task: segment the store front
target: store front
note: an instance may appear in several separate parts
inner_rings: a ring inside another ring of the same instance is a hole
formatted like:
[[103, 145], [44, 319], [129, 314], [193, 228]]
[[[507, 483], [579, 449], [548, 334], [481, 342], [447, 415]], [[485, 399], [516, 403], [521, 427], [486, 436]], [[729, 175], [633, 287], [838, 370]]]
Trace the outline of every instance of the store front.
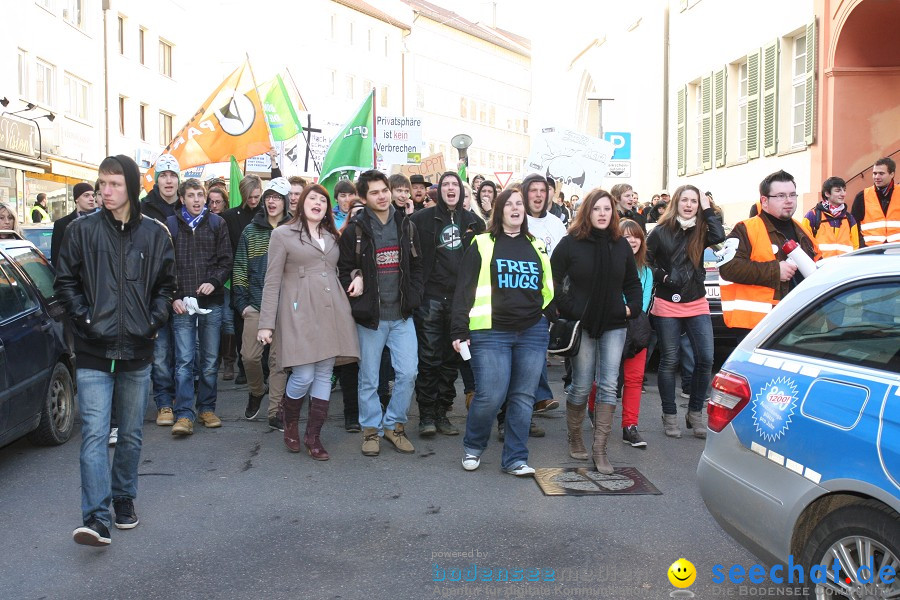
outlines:
[[36, 124], [8, 115], [0, 115], [0, 201], [9, 203], [13, 206], [20, 222], [24, 224], [30, 222], [27, 218], [34, 200], [34, 196], [29, 196], [27, 190], [27, 180], [32, 177], [44, 175], [51, 170], [50, 162], [42, 159], [37, 142], [39, 135]]

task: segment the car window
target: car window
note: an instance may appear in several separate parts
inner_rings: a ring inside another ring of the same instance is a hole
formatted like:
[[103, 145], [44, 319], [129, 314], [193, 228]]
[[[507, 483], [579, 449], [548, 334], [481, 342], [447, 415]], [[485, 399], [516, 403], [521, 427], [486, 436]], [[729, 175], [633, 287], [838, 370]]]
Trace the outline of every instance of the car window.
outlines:
[[55, 292], [54, 288], [55, 274], [44, 257], [33, 248], [23, 247], [18, 248], [12, 248], [7, 251], [8, 255], [18, 264], [20, 268], [28, 274], [41, 294], [48, 303], [55, 299]]
[[785, 331], [781, 332], [769, 347], [802, 355], [826, 359], [900, 373], [900, 290], [896, 281], [867, 284], [841, 292], [821, 302]]
[[32, 243], [46, 256], [53, 260], [51, 255], [52, 228], [46, 227], [24, 227], [23, 231], [25, 238]]
[[0, 259], [0, 322], [31, 310], [37, 307], [37, 301], [32, 295], [24, 282], [7, 259], [4, 257]]

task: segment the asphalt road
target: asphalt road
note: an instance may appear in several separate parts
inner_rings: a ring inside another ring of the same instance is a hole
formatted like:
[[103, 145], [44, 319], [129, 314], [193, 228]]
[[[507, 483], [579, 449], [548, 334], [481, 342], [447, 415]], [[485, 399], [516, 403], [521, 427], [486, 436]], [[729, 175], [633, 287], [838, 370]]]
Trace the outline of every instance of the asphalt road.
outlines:
[[[382, 456], [371, 458], [360, 455], [361, 435], [344, 433], [340, 391], [332, 395], [333, 409], [322, 438], [333, 459], [317, 463], [305, 454], [291, 454], [262, 420], [252, 422], [242, 419], [247, 387], [221, 383], [218, 411], [225, 424], [218, 430], [197, 429], [189, 439], [173, 439], [169, 429], [154, 425], [155, 409], [148, 409], [136, 507], [141, 525], [130, 531], [112, 530], [112, 545], [105, 549], [77, 546], [70, 534], [80, 524], [79, 429], [64, 447], [37, 448], [22, 440], [0, 450], [0, 521], [8, 549], [0, 555], [0, 597], [13, 599], [182, 598], [244, 599], [253, 598], [366, 599], [552, 597], [666, 598], [674, 590], [666, 575], [670, 563], [684, 556], [697, 567], [697, 580], [690, 590], [699, 598], [741, 594], [738, 586], [714, 587], [710, 578], [714, 564], [750, 566], [758, 561], [723, 532], [707, 512], [697, 491], [695, 469], [704, 442], [689, 436], [674, 441], [663, 435], [654, 374], [642, 399], [640, 428], [650, 447], [642, 451], [621, 443], [618, 411], [609, 455], [614, 466], [634, 466], [664, 493], [658, 496], [545, 497], [533, 480], [501, 473], [498, 444], [492, 440], [479, 470], [469, 473], [461, 469], [461, 436], [420, 440], [414, 432], [418, 413], [413, 403], [410, 425], [416, 455], [400, 455], [382, 442]], [[548, 437], [529, 440], [532, 467], [585, 466], [567, 457], [564, 414], [562, 408], [539, 420]], [[525, 570], [536, 582], [484, 582], [486, 569]], [[465, 415], [461, 392], [451, 420], [463, 427]], [[554, 390], [561, 401], [560, 366], [550, 368]], [[477, 566], [477, 582], [448, 581], [458, 575], [472, 577]]]

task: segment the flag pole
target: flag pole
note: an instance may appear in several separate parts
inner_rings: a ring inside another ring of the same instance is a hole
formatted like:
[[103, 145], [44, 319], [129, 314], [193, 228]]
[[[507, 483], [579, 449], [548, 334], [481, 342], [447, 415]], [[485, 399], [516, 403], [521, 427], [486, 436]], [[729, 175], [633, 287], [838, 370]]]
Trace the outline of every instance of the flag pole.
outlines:
[[372, 139], [373, 161], [373, 169], [378, 169], [377, 160], [377, 146], [375, 141], [376, 139], [376, 123], [377, 121], [375, 99], [375, 88], [373, 87], [370, 93], [372, 105]]
[[[248, 52], [245, 52], [246, 62], [248, 70], [249, 69], [254, 88], [257, 94], [257, 97], [259, 97], [259, 91], [257, 82], [254, 75]], [[263, 119], [266, 124], [266, 128], [269, 134], [269, 139], [271, 147], [270, 151], [274, 149], [274, 139], [270, 128], [268, 122], [265, 118], [265, 115], [263, 115]], [[262, 99], [260, 99], [260, 106], [262, 106]], [[246, 168], [246, 160], [245, 162], [245, 170]]]
[[[304, 109], [307, 108], [298, 87], [290, 71], [289, 67], [285, 67], [285, 71], [290, 79]], [[310, 146], [310, 133], [301, 125], [301, 131], [307, 144], [308, 149]], [[316, 170], [321, 176], [321, 169], [316, 160], [315, 156], [310, 151], [310, 159], [311, 157]], [[309, 112], [308, 110], [304, 112]]]

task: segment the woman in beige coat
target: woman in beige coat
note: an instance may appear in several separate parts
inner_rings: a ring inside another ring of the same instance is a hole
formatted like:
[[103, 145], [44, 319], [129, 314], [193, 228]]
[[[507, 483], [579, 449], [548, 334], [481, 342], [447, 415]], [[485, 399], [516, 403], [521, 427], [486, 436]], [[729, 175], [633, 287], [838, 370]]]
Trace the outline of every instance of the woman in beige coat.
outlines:
[[[331, 204], [327, 191], [321, 185], [310, 185], [305, 188], [299, 200], [297, 214], [286, 225], [274, 229], [269, 243], [268, 260], [259, 321], [258, 338], [264, 344], [271, 343], [276, 328], [275, 348], [281, 368], [291, 368], [282, 405], [284, 420], [284, 442], [291, 452], [300, 452], [298, 422], [304, 398], [308, 392], [311, 398], [308, 421], [303, 443], [310, 455], [318, 461], [330, 458], [320, 440], [320, 433], [328, 412], [333, 366], [356, 361], [359, 357], [358, 338], [348, 299], [338, 279], [337, 266], [339, 251]], [[351, 283], [350, 293], [357, 294], [356, 287]]]

